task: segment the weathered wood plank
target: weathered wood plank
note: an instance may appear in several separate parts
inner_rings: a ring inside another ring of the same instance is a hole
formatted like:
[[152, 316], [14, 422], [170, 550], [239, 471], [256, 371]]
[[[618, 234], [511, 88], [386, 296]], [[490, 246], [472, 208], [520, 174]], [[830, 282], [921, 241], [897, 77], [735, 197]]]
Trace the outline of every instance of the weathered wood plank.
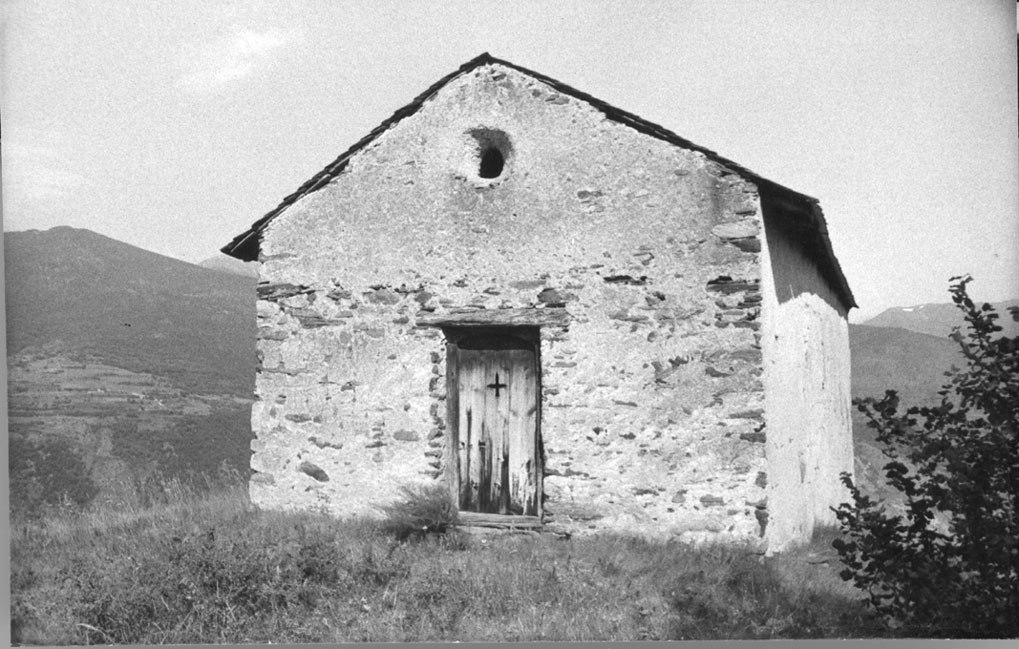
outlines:
[[538, 440], [539, 428], [538, 413], [540, 401], [540, 392], [538, 378], [538, 371], [536, 354], [532, 353], [530, 363], [525, 367], [523, 372], [526, 383], [525, 413], [526, 417], [526, 427], [522, 435], [522, 444], [524, 452], [518, 465], [522, 475], [526, 482], [526, 491], [524, 503], [524, 514], [533, 515], [540, 515], [540, 509], [539, 505], [541, 496], [537, 475], [540, 465], [540, 460]]
[[460, 349], [459, 354], [460, 369], [459, 376], [459, 391], [460, 399], [459, 428], [461, 432], [461, 507], [476, 511], [481, 505], [482, 494], [481, 487], [482, 482], [484, 449], [482, 445], [481, 420], [484, 416], [484, 399], [483, 389], [478, 386], [484, 373], [483, 360], [476, 351]]
[[527, 395], [526, 380], [523, 376], [523, 367], [530, 363], [531, 353], [525, 350], [517, 350], [513, 363], [506, 375], [507, 390], [506, 395], [507, 426], [508, 432], [507, 464], [504, 489], [507, 493], [508, 508], [505, 513], [526, 514], [526, 494], [522, 488], [519, 462], [524, 451], [522, 436], [526, 427], [526, 403]]
[[439, 314], [420, 311], [416, 317], [417, 326], [426, 327], [445, 327], [450, 326], [463, 327], [520, 326], [568, 326], [570, 318], [565, 308], [555, 307], [546, 308], [524, 308], [473, 310], [465, 310]]
[[537, 397], [537, 383], [535, 373], [535, 354], [528, 350], [519, 350], [508, 381], [511, 385], [510, 426], [512, 443], [510, 450], [510, 498], [512, 505], [511, 510], [515, 513], [534, 515], [538, 513], [537, 506], [536, 482], [533, 473], [536, 465]]
[[483, 417], [481, 433], [484, 444], [485, 456], [482, 461], [484, 469], [481, 488], [483, 495], [481, 511], [494, 511], [504, 514], [501, 484], [503, 449], [505, 434], [505, 420], [500, 408], [500, 401], [495, 395], [495, 390], [488, 387], [490, 382], [495, 380], [502, 367], [500, 352], [478, 351], [483, 357], [483, 369], [479, 378]]
[[448, 343], [446, 349], [446, 362], [445, 366], [446, 378], [446, 422], [448, 441], [445, 450], [444, 465], [445, 478], [450, 489], [451, 496], [457, 504], [461, 503], [460, 480], [460, 473], [464, 462], [462, 436], [459, 425], [459, 372], [458, 347], [453, 343]]

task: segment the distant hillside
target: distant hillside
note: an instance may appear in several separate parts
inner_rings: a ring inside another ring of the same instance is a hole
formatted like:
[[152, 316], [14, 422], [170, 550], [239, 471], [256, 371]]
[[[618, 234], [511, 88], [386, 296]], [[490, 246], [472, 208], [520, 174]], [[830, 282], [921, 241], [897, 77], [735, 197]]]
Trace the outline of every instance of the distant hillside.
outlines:
[[[964, 325], [961, 311], [953, 303], [939, 303], [918, 305], [909, 307], [896, 307], [888, 309], [862, 324], [873, 327], [894, 327], [944, 338], [948, 336], [954, 327]], [[1019, 306], [1019, 298], [993, 304], [1000, 316], [998, 323], [1003, 329], [1001, 335], [1014, 336], [1019, 335], [1019, 323], [1014, 322], [1010, 317], [1007, 310], [1008, 307]]]
[[93, 355], [111, 366], [168, 377], [181, 387], [196, 392], [217, 392], [249, 397], [253, 391], [255, 326], [253, 305], [255, 280], [251, 278], [221, 273], [147, 251], [84, 229], [59, 227], [48, 230], [4, 233], [8, 356], [27, 348], [54, 344], [69, 352]]
[[[944, 374], [954, 366], [962, 367], [965, 360], [957, 344], [945, 336], [939, 337], [895, 327], [878, 327], [863, 325], [849, 325], [851, 364], [852, 398], [882, 397], [886, 390], [895, 390], [901, 399], [900, 411], [910, 406], [934, 405], [941, 400], [937, 392], [949, 380]], [[881, 468], [889, 461], [875, 441], [876, 433], [868, 427], [866, 417], [854, 406], [851, 413], [853, 428], [856, 474], [856, 483], [869, 493], [894, 502], [901, 497], [887, 486]]]
[[939, 337], [899, 328], [862, 325], [849, 325], [851, 361], [852, 393], [854, 397], [882, 396], [887, 389], [895, 389], [906, 404], [930, 404], [937, 400], [937, 391], [947, 380], [944, 374], [953, 364], [961, 366], [963, 359], [958, 345], [946, 336]]
[[252, 278], [257, 278], [258, 273], [255, 262], [245, 262], [221, 253], [199, 263], [200, 266], [210, 269], [239, 275]]
[[250, 455], [250, 415], [255, 369], [255, 279], [204, 268], [149, 252], [86, 230], [62, 227], [49, 230], [5, 233], [9, 451], [11, 509], [31, 512], [66, 497], [82, 505], [96, 499], [115, 502], [139, 492], [133, 487], [159, 475], [216, 475], [221, 467], [247, 474]]

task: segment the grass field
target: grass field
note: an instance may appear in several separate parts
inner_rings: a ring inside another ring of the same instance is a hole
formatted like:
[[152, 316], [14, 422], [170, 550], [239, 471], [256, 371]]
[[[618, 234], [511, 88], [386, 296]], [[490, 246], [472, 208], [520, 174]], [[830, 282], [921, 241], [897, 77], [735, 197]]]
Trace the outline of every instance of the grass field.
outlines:
[[389, 527], [373, 521], [339, 521], [321, 515], [260, 512], [249, 506], [245, 488], [236, 482], [209, 492], [170, 480], [144, 505], [49, 512], [37, 518], [11, 521], [12, 635], [15, 644], [263, 643], [268, 642], [622, 640], [877, 637], [891, 633], [866, 613], [856, 592], [838, 577], [839, 564], [830, 544], [834, 532], [821, 533], [809, 547], [768, 559], [745, 548], [717, 546], [694, 547], [608, 535], [569, 539], [533, 534], [476, 535], [458, 531], [399, 540]]

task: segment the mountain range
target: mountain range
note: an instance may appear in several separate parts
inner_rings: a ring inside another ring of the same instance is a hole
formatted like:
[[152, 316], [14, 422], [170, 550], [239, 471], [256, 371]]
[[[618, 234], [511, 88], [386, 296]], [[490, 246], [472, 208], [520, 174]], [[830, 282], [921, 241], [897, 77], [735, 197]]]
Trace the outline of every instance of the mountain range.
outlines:
[[[46, 231], [9, 232], [4, 235], [6, 278], [10, 472], [12, 508], [31, 508], [68, 497], [77, 502], [125, 497], [125, 486], [162, 474], [212, 474], [224, 467], [246, 474], [251, 436], [249, 423], [255, 371], [255, 274], [251, 266], [220, 255], [195, 265], [153, 253], [87, 230], [60, 226]], [[935, 401], [946, 370], [962, 361], [957, 345], [946, 336], [962, 320], [953, 304], [890, 309], [862, 325], [849, 325], [854, 397], [881, 396], [886, 389], [897, 389], [905, 403], [928, 404]], [[853, 409], [858, 481], [880, 496], [880, 468], [885, 462], [861, 413]], [[1013, 325], [1002, 307], [1019, 304], [1016, 300], [998, 306], [1002, 325]]]
[[[923, 304], [907, 307], [896, 307], [888, 309], [862, 324], [872, 327], [880, 327], [899, 328], [943, 338], [951, 334], [954, 327], [961, 327], [964, 323], [962, 313], [952, 302], [942, 304]], [[1007, 308], [1019, 306], [1019, 299], [994, 304], [1000, 316], [998, 323], [1003, 329], [1000, 335], [1013, 336], [1019, 335], [1019, 323], [1008, 317]]]
[[159, 474], [214, 474], [223, 467], [247, 474], [250, 437], [249, 421], [255, 370], [254, 278], [205, 268], [146, 251], [87, 230], [59, 226], [47, 231], [9, 232], [4, 235], [5, 260], [10, 472], [12, 509], [68, 499], [78, 502], [129, 497], [136, 484]]
[[187, 390], [250, 396], [253, 388], [254, 279], [218, 272], [146, 251], [87, 230], [59, 227], [48, 230], [4, 233], [5, 256], [8, 356], [43, 346], [91, 356], [117, 367], [164, 376]]

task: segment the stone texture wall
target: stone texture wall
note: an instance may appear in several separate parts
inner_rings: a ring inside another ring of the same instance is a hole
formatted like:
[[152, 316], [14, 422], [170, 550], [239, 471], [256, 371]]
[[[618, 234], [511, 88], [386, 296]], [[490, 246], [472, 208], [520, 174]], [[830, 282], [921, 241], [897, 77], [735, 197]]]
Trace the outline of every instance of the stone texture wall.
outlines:
[[765, 201], [764, 274], [762, 278], [764, 315], [762, 345], [765, 361], [764, 372], [768, 470], [768, 509], [771, 521], [767, 530], [768, 551], [777, 551], [807, 539], [817, 524], [834, 524], [835, 518], [830, 508], [848, 499], [848, 493], [838, 480], [841, 471], [853, 472], [853, 450], [850, 413], [850, 369], [847, 310], [822, 279], [789, 218], [771, 214]]
[[[254, 425], [252, 499], [262, 507], [320, 508], [340, 515], [368, 514], [398, 496], [399, 485], [443, 479], [446, 467], [444, 339], [440, 330], [418, 326], [418, 317], [461, 309], [566, 308], [569, 326], [542, 328], [541, 343], [545, 511], [548, 524], [573, 531], [616, 529], [697, 540], [717, 536], [761, 538], [767, 478], [760, 339], [760, 201], [755, 187], [712, 161], [608, 120], [592, 107], [515, 70], [492, 64], [462, 75], [352, 158], [345, 172], [328, 186], [298, 201], [270, 224], [263, 237], [258, 308], [260, 365]], [[506, 170], [495, 180], [478, 177], [479, 146], [502, 146]]]

